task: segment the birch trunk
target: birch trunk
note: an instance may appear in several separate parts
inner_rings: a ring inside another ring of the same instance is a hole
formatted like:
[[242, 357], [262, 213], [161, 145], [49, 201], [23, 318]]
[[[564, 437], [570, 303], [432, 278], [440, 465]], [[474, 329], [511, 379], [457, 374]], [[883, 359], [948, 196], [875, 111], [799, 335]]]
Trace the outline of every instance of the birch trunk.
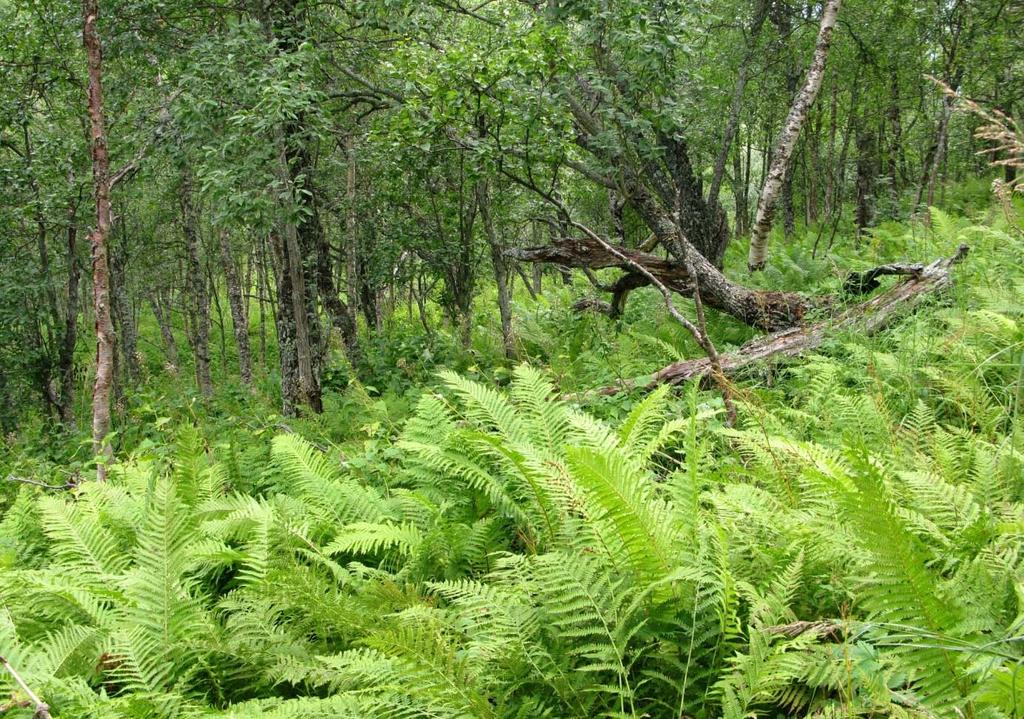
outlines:
[[93, 300], [97, 346], [96, 374], [93, 391], [92, 414], [92, 430], [94, 451], [100, 458], [97, 468], [97, 480], [105, 481], [108, 462], [112, 459], [112, 449], [107, 439], [111, 427], [110, 404], [114, 357], [114, 331], [111, 317], [108, 254], [108, 240], [112, 222], [111, 213], [109, 163], [102, 89], [102, 46], [96, 26], [99, 15], [99, 0], [83, 0], [83, 42], [86, 51], [88, 70], [88, 108], [95, 203], [96, 225], [90, 234], [90, 246], [93, 275]]
[[[941, 114], [937, 130], [935, 149], [927, 176], [927, 182], [923, 184], [919, 190], [916, 203], [918, 208], [924, 210], [927, 216], [927, 208], [933, 205], [939, 171], [944, 162], [948, 139], [948, 129], [953, 110], [954, 101], [952, 97], [944, 94]], [[927, 188], [926, 202], [922, 207], [922, 197]]]
[[763, 268], [768, 256], [768, 236], [771, 228], [774, 209], [786, 179], [791, 158], [804, 123], [821, 87], [832, 36], [842, 0], [827, 0], [823, 11], [815, 50], [804, 85], [790, 110], [774, 148], [772, 160], [760, 198], [750, 244], [747, 266], [753, 271]]

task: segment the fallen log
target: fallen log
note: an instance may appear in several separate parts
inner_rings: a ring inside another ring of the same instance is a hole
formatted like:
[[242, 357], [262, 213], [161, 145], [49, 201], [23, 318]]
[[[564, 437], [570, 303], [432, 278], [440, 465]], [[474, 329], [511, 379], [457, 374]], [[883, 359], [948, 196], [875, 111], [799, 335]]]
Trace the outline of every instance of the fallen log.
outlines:
[[[677, 261], [660, 258], [646, 251], [646, 246], [638, 250], [615, 245], [616, 254], [592, 239], [584, 237], [560, 239], [548, 245], [526, 248], [514, 248], [507, 251], [509, 257], [523, 262], [555, 264], [561, 266], [581, 269], [587, 274], [598, 289], [612, 294], [611, 302], [595, 298], [585, 298], [574, 303], [573, 308], [580, 312], [592, 311], [607, 315], [614, 319], [621, 317], [630, 293], [635, 289], [650, 285], [650, 280], [632, 269], [631, 263], [641, 265], [672, 291], [684, 296], [693, 296], [693, 285], [685, 268]], [[621, 268], [628, 271], [609, 287], [599, 285], [592, 276], [592, 269]]]
[[[904, 279], [878, 295], [848, 308], [825, 320], [776, 332], [753, 339], [735, 352], [720, 354], [719, 359], [722, 372], [733, 377], [753, 365], [770, 359], [795, 357], [818, 348], [830, 334], [846, 329], [855, 328], [868, 335], [878, 332], [888, 326], [901, 315], [913, 310], [923, 298], [947, 290], [952, 283], [951, 269], [965, 258], [970, 248], [962, 244], [953, 256], [937, 260], [928, 265], [898, 266], [901, 270], [912, 267], [913, 271], [863, 273], [847, 283], [852, 288], [877, 286], [877, 277], [886, 274], [907, 275]], [[598, 396], [607, 396], [641, 387], [651, 389], [662, 384], [680, 384], [690, 380], [709, 378], [712, 371], [712, 361], [705, 357], [677, 362], [665, 367], [644, 380], [628, 380], [588, 393]], [[580, 399], [580, 395], [569, 395], [573, 399]]]
[[631, 263], [642, 266], [670, 289], [684, 295], [692, 295], [693, 286], [685, 267], [676, 260], [662, 258], [644, 251], [613, 245], [615, 252], [610, 251], [600, 243], [588, 237], [560, 239], [548, 245], [535, 247], [510, 249], [505, 253], [511, 258], [524, 262], [553, 264], [566, 267], [589, 270], [617, 267], [628, 271], [627, 277], [636, 276], [631, 282], [634, 288], [650, 284], [646, 279], [632, 271]]
[[[611, 288], [598, 287], [614, 294], [607, 313], [614, 318], [620, 316], [631, 291], [651, 284], [650, 278], [635, 269], [640, 267], [673, 292], [689, 298], [694, 295], [694, 283], [684, 263], [676, 259], [666, 259], [643, 251], [609, 243], [605, 245], [589, 237], [560, 238], [546, 246], [510, 249], [505, 252], [508, 257], [522, 262], [545, 263], [587, 271], [615, 267], [627, 271]], [[770, 332], [797, 326], [807, 311], [828, 303], [832, 298], [808, 298], [798, 294], [765, 290], [753, 290], [736, 285], [718, 286], [716, 291], [705, 282], [701, 289], [702, 300], [706, 306], [736, 317], [755, 327]], [[606, 311], [602, 304], [582, 303], [582, 309]]]

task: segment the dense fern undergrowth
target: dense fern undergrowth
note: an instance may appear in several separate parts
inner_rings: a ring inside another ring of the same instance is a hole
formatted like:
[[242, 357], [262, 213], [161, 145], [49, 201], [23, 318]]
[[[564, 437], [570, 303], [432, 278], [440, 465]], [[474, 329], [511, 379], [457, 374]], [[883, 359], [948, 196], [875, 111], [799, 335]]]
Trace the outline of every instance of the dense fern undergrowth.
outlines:
[[[121, 429], [119, 460], [107, 484], [84, 481], [68, 492], [5, 484], [0, 525], [0, 648], [56, 717], [688, 717], [809, 716], [1020, 717], [1024, 711], [1024, 422], [1020, 410], [1024, 362], [1024, 246], [1018, 225], [995, 209], [968, 220], [936, 212], [931, 227], [882, 226], [846, 257], [810, 260], [813, 234], [780, 252], [767, 283], [839, 286], [834, 266], [948, 254], [961, 241], [973, 246], [953, 291], [879, 336], [837, 335], [821, 352], [784, 367], [766, 368], [738, 384], [739, 423], [729, 428], [717, 394], [687, 387], [576, 404], [556, 397], [647, 372], [694, 351], [668, 321], [648, 319], [659, 298], [638, 295], [619, 333], [606, 318], [571, 318], [557, 293], [521, 309], [520, 342], [532, 362], [505, 368], [490, 337], [439, 375], [428, 363], [396, 391], [383, 373], [380, 389], [355, 384], [334, 396], [324, 417], [285, 422], [256, 401], [224, 390], [215, 410], [175, 401], [166, 386], [130, 403]], [[40, 429], [7, 447], [4, 472], [58, 485], [89, 469]], [[5, 717], [31, 716], [23, 692], [4, 674]], [[744, 330], [723, 321], [712, 329], [723, 350], [746, 339]]]

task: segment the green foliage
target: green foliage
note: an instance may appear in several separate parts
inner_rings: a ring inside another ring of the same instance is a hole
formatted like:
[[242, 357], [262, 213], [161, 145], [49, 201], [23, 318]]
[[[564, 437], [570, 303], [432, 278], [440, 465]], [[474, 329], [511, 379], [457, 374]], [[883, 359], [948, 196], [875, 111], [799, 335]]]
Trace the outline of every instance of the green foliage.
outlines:
[[[947, 309], [911, 320], [879, 343], [852, 336], [790, 370], [786, 382], [745, 396], [741, 426], [729, 430], [695, 387], [676, 399], [666, 387], [638, 400], [612, 425], [560, 400], [546, 374], [522, 364], [506, 392], [445, 372], [439, 393], [424, 393], [389, 459], [373, 470], [348, 449], [315, 445], [296, 434], [235, 433], [225, 454], [185, 424], [170, 450], [121, 464], [109, 483], [56, 494], [24, 487], [0, 527], [16, 548], [2, 570], [4, 612], [0, 626], [6, 656], [50, 703], [56, 716], [399, 717], [770, 716], [788, 714], [1012, 717], [1024, 700], [1020, 683], [1022, 455], [1013, 384], [1019, 369], [996, 353], [1021, 341], [1016, 317], [994, 309]], [[239, 469], [242, 456], [265, 457], [260, 480]]]

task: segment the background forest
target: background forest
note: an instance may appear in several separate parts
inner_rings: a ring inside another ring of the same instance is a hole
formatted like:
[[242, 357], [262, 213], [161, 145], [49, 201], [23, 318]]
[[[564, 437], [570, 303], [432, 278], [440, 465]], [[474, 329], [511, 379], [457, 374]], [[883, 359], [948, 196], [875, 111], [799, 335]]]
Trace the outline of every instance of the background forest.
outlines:
[[551, 717], [942, 717], [998, 719], [1024, 717], [1024, 154], [1024, 6], [1002, 0], [232, 0], [0, 0], [0, 716], [68, 719], [152, 717]]

